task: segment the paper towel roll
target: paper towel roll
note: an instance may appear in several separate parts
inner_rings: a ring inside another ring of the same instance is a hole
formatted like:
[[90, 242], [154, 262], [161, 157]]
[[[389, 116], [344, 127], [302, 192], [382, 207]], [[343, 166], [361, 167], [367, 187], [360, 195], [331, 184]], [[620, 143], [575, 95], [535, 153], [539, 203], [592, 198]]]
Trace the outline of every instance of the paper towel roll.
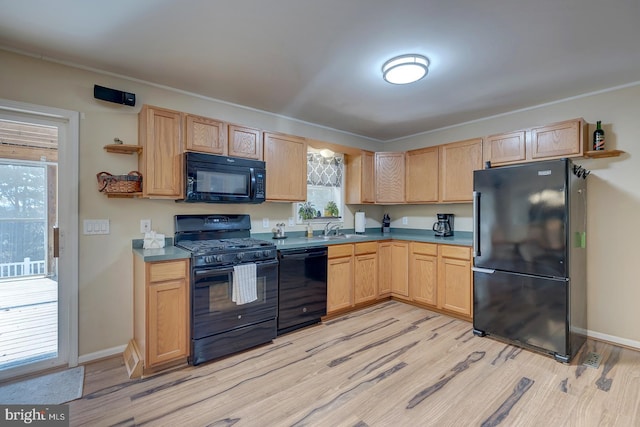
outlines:
[[365, 225], [366, 221], [365, 214], [364, 212], [356, 212], [355, 215], [355, 232], [358, 233], [364, 233], [365, 231]]

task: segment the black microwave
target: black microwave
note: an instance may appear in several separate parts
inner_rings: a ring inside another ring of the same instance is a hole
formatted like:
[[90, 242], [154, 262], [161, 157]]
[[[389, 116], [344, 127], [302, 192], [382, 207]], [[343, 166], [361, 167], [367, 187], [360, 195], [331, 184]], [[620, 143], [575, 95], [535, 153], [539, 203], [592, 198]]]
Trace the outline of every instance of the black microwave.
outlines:
[[185, 169], [185, 195], [184, 202], [229, 203], [261, 203], [265, 201], [266, 181], [266, 175], [265, 162], [248, 159], [215, 155], [202, 153], [186, 152], [184, 161]]

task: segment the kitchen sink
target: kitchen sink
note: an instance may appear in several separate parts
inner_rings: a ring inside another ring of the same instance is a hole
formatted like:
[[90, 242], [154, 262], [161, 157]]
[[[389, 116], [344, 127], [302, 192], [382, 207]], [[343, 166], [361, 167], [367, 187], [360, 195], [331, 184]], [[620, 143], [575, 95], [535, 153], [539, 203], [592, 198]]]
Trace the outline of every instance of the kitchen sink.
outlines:
[[337, 240], [346, 240], [362, 238], [367, 237], [363, 235], [353, 234], [339, 234], [337, 235], [318, 235], [311, 238], [307, 238], [310, 240], [322, 240], [326, 241]]

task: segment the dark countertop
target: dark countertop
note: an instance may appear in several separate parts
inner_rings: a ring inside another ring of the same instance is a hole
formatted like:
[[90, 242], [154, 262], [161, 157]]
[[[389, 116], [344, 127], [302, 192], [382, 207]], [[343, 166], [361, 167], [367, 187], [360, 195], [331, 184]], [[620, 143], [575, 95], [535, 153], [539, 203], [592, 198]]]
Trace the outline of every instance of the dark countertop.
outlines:
[[144, 262], [152, 262], [173, 260], [180, 259], [187, 259], [191, 257], [191, 253], [175, 246], [173, 246], [173, 238], [165, 238], [165, 247], [156, 249], [143, 249], [143, 239], [134, 239], [132, 242], [132, 250], [135, 255], [143, 258]]
[[[340, 230], [346, 234], [354, 237], [343, 239], [333, 239], [325, 240], [316, 232], [313, 238], [307, 238], [305, 232], [289, 232], [286, 239], [272, 239], [272, 233], [261, 233], [251, 234], [253, 238], [272, 241], [276, 244], [277, 249], [295, 249], [309, 247], [374, 241], [395, 240], [413, 241], [464, 246], [472, 246], [472, 232], [455, 232], [454, 236], [448, 237], [436, 237], [432, 230], [410, 229], [391, 229], [390, 233], [383, 234], [377, 229], [367, 229], [365, 234], [354, 235], [353, 230]], [[173, 238], [166, 238], [164, 248], [156, 249], [143, 249], [143, 239], [136, 239], [132, 241], [132, 250], [135, 255], [142, 257], [145, 262], [154, 262], [190, 258], [190, 253], [173, 245]]]
[[353, 237], [342, 239], [332, 239], [326, 240], [316, 233], [313, 238], [307, 238], [305, 232], [293, 232], [288, 234], [286, 239], [272, 239], [272, 233], [264, 233], [252, 234], [252, 237], [265, 240], [272, 240], [276, 245], [278, 249], [295, 249], [307, 247], [374, 241], [395, 240], [415, 241], [422, 242], [466, 246], [472, 246], [473, 232], [455, 232], [453, 237], [436, 237], [433, 231], [429, 230], [413, 229], [391, 229], [390, 233], [383, 234], [378, 228], [375, 229], [367, 229], [365, 234], [354, 235], [353, 230], [341, 230], [343, 233]]

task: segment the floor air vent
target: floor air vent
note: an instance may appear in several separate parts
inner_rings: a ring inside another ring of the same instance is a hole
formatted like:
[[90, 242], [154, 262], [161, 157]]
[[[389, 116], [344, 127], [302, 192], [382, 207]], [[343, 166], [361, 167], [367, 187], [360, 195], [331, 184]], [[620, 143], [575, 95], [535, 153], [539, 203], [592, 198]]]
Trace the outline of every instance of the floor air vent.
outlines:
[[597, 368], [599, 367], [602, 357], [603, 356], [599, 354], [594, 352], [591, 352], [586, 355], [586, 357], [583, 362], [583, 366], [584, 365], [598, 369]]

